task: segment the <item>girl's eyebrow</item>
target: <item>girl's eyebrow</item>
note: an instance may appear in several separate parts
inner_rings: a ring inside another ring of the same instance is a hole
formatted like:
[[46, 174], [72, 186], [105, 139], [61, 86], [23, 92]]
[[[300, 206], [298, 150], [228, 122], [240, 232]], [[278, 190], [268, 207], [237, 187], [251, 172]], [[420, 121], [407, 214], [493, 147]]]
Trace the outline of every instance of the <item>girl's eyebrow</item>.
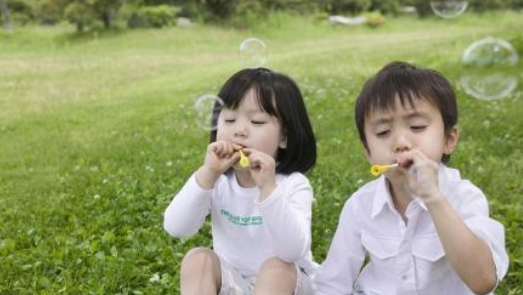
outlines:
[[374, 126], [372, 127], [384, 124], [387, 124], [391, 122], [392, 120], [392, 118], [390, 117], [380, 117], [380, 118], [372, 120], [370, 120], [369, 125]]

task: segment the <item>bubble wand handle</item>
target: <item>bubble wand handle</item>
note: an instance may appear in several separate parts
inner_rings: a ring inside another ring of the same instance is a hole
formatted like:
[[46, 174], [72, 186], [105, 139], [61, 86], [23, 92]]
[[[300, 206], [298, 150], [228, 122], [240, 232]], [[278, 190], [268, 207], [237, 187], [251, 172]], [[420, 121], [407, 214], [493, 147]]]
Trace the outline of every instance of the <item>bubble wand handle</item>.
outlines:
[[250, 166], [250, 161], [248, 157], [243, 153], [242, 149], [239, 150], [240, 156], [240, 158], [239, 163], [242, 168], [246, 168]]
[[375, 176], [378, 176], [383, 173], [393, 168], [399, 167], [397, 163], [394, 164], [386, 165], [372, 165], [371, 168], [371, 174]]

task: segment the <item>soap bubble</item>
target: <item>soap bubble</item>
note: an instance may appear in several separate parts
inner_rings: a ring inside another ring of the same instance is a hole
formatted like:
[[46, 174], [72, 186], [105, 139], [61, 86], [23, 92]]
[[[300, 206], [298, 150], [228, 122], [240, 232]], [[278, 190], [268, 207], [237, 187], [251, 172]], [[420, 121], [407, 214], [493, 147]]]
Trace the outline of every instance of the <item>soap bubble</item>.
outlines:
[[486, 37], [469, 45], [464, 52], [462, 58], [462, 62], [466, 65], [478, 66], [481, 67], [499, 65], [514, 65], [518, 62], [519, 58], [518, 54], [514, 47], [508, 41], [498, 38], [490, 37]]
[[448, 0], [444, 0], [440, 1], [431, 1], [430, 6], [434, 13], [439, 16], [443, 18], [448, 18], [446, 19], [454, 18], [459, 16], [465, 12], [468, 6], [468, 1]]
[[195, 119], [198, 126], [202, 129], [207, 131], [211, 131], [216, 130], [218, 118], [219, 115], [224, 106], [222, 99], [215, 95], [209, 94], [205, 94], [197, 99], [195, 103], [194, 108], [196, 115]]
[[518, 80], [516, 76], [499, 73], [494, 73], [487, 75], [465, 75], [460, 78], [460, 84], [467, 94], [481, 100], [497, 100], [505, 97], [511, 93], [518, 85]]
[[241, 43], [239, 47], [239, 51], [240, 59], [242, 66], [248, 68], [255, 68], [262, 67], [266, 63], [267, 59], [267, 48], [264, 42], [259, 39], [255, 38], [248, 38]]
[[462, 56], [462, 62], [464, 66], [464, 70], [460, 77], [459, 83], [467, 94], [481, 100], [497, 100], [505, 97], [518, 87], [517, 64], [519, 59], [519, 55], [512, 45], [505, 40], [491, 37], [487, 37], [477, 41], [468, 46]]

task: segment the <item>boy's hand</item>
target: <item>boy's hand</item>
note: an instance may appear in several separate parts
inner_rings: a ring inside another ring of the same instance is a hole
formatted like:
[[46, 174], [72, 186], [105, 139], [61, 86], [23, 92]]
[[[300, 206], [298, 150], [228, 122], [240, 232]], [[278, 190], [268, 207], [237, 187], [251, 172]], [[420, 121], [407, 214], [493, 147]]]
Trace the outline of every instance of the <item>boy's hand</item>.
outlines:
[[439, 188], [438, 169], [439, 169], [438, 164], [430, 159], [418, 150], [414, 149], [399, 155], [397, 160], [401, 169], [405, 169], [407, 174], [407, 185], [410, 191], [415, 195], [420, 197], [425, 202], [434, 200], [441, 197], [441, 193]]
[[221, 175], [239, 160], [240, 156], [238, 151], [240, 147], [237, 145], [230, 142], [222, 141], [217, 141], [208, 145], [204, 163], [196, 172], [196, 181], [205, 189], [211, 189], [218, 178]]
[[260, 190], [261, 195], [259, 200], [263, 200], [267, 197], [273, 192], [276, 187], [275, 176], [275, 165], [276, 167], [275, 159], [271, 156], [264, 153], [251, 148], [246, 148], [242, 150], [248, 157], [251, 163], [251, 167], [250, 170], [253, 181]]

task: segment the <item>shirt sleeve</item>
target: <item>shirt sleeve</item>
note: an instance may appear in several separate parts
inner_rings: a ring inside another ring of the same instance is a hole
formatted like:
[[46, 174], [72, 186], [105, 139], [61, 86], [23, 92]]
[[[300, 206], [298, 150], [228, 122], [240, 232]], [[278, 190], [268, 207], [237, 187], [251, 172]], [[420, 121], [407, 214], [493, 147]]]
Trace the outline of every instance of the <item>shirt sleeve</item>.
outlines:
[[163, 224], [164, 228], [171, 236], [179, 238], [188, 237], [194, 235], [201, 227], [210, 211], [210, 203], [213, 190], [204, 190], [197, 182], [194, 173], [187, 182], [170, 203], [164, 214], [164, 220]]
[[311, 238], [311, 225], [312, 211], [313, 191], [309, 182], [305, 176], [301, 174], [293, 174], [285, 180], [285, 184], [279, 183], [273, 193], [261, 202], [257, 201], [255, 202], [263, 218], [264, 227], [271, 238], [273, 251], [276, 256], [285, 261], [290, 262], [295, 262], [304, 257], [310, 252]]
[[365, 258], [365, 251], [361, 243], [361, 233], [359, 229], [361, 225], [358, 216], [358, 210], [352, 196], [345, 204], [340, 217], [339, 222], [326, 259], [320, 266], [315, 274], [314, 281], [316, 287], [317, 295], [342, 295], [352, 294], [353, 290], [353, 285], [358, 276], [361, 267]]
[[489, 209], [487, 199], [481, 190], [468, 181], [464, 181], [456, 191], [460, 197], [467, 199], [462, 205], [459, 211], [465, 223], [468, 227], [476, 236], [485, 241], [490, 249], [496, 268], [497, 281], [499, 282], [507, 273], [509, 261], [505, 246], [505, 234], [503, 225], [497, 221], [489, 217]]

